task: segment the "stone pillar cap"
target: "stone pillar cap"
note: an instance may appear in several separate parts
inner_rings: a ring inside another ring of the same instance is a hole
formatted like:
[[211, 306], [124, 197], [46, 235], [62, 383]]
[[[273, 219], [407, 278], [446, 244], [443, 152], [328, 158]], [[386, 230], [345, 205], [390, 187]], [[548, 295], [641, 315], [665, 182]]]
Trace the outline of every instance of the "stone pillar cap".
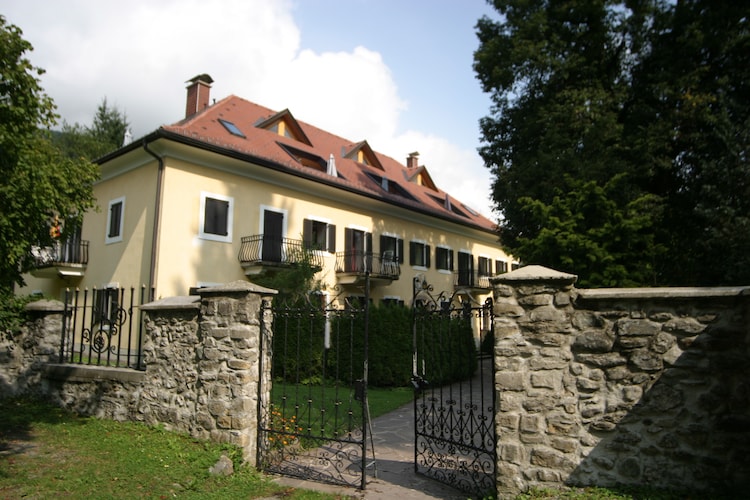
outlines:
[[247, 292], [265, 295], [275, 295], [279, 291], [258, 285], [248, 281], [240, 280], [210, 287], [201, 288], [195, 291], [200, 295], [209, 294], [231, 293], [236, 292]]
[[539, 265], [528, 265], [510, 272], [502, 274], [494, 278], [493, 281], [502, 282], [541, 281], [562, 282], [568, 284], [573, 284], [577, 279], [577, 275], [570, 274], [558, 271]]

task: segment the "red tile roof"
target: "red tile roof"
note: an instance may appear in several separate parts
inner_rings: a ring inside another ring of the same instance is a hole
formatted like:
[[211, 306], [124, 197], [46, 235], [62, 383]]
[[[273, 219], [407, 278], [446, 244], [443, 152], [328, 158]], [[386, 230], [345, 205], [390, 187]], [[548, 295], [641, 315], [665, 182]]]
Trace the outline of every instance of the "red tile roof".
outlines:
[[[495, 231], [495, 223], [450, 196], [450, 203], [445, 202], [447, 193], [435, 187], [432, 182], [422, 185], [417, 184], [415, 172], [392, 158], [375, 151], [364, 141], [354, 142], [295, 119], [288, 110], [277, 112], [231, 94], [205, 109], [173, 125], [163, 126], [161, 130], [229, 151], [265, 160], [291, 173], [317, 180], [371, 197], [445, 219], [489, 231]], [[303, 134], [302, 141], [259, 127], [277, 124], [280, 119], [286, 121], [292, 135]], [[360, 148], [374, 156], [376, 165], [368, 165], [355, 161], [356, 155], [350, 154]], [[339, 177], [334, 178], [325, 172], [324, 167], [332, 153]], [[304, 165], [293, 155], [311, 157], [322, 161], [320, 170], [312, 167], [313, 161]], [[219, 120], [232, 123], [244, 137], [233, 134]], [[382, 178], [386, 178], [391, 189], [386, 191]]]

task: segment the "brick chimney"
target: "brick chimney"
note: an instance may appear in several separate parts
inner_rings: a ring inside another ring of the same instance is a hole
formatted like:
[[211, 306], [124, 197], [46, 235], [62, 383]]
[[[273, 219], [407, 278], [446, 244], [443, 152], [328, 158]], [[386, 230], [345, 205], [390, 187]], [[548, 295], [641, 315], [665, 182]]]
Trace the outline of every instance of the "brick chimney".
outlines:
[[200, 74], [189, 80], [187, 90], [186, 113], [185, 117], [187, 118], [208, 107], [209, 103], [211, 85], [213, 82], [212, 78], [207, 74]]
[[418, 167], [418, 159], [419, 153], [417, 152], [413, 152], [409, 154], [407, 158], [406, 163], [407, 168], [414, 168]]

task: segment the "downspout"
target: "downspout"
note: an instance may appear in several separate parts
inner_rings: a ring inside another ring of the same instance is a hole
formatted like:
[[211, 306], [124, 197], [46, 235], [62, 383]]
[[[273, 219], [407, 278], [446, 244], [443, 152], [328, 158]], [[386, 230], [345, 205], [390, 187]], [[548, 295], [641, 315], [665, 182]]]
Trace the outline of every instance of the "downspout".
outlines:
[[158, 164], [156, 191], [154, 210], [153, 230], [152, 239], [150, 264], [148, 285], [148, 289], [147, 293], [150, 295], [154, 286], [155, 275], [157, 262], [159, 234], [160, 226], [161, 212], [162, 187], [164, 172], [164, 159], [152, 151], [148, 146], [146, 138], [143, 138], [143, 148], [146, 152], [157, 160]]

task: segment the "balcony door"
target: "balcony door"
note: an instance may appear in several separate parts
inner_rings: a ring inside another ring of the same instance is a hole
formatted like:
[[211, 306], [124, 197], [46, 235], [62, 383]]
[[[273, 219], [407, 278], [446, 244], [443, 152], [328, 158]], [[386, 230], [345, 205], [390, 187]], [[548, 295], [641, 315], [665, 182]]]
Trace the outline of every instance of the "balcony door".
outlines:
[[364, 272], [372, 269], [372, 233], [356, 229], [348, 228], [345, 231], [345, 272]]
[[262, 261], [273, 262], [282, 262], [283, 233], [284, 219], [284, 213], [266, 209], [265, 208], [263, 218], [263, 233], [262, 256]]
[[472, 254], [464, 252], [458, 252], [458, 268], [457, 285], [462, 286], [473, 286], [474, 263]]

